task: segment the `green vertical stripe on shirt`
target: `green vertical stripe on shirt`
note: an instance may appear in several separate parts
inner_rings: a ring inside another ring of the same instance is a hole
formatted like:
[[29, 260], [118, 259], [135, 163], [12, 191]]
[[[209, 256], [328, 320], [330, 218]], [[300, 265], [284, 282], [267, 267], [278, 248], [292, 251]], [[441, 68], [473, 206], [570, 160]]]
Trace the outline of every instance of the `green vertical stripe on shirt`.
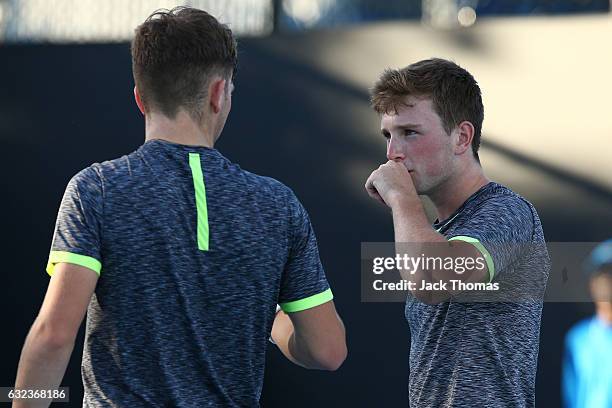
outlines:
[[209, 230], [208, 217], [205, 187], [201, 165], [200, 156], [198, 153], [189, 153], [189, 164], [191, 169], [194, 185], [197, 215], [197, 240], [199, 249], [205, 251], [209, 251]]

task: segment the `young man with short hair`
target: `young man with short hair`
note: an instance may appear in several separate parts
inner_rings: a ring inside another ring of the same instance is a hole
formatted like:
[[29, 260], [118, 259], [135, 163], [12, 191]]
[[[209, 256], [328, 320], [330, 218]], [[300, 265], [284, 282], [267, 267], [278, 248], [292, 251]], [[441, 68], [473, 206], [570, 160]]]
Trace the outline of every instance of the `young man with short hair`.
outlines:
[[[85, 393], [83, 406], [162, 407], [259, 407], [264, 371], [265, 352], [271, 332], [280, 350], [294, 362], [307, 368], [336, 370], [346, 357], [345, 330], [333, 304], [331, 291], [320, 261], [315, 237], [307, 213], [291, 190], [276, 180], [244, 171], [214, 148], [230, 112], [237, 51], [232, 32], [205, 11], [182, 7], [154, 13], [137, 30], [132, 45], [135, 100], [145, 119], [145, 143], [135, 151], [118, 159], [94, 164], [75, 175], [68, 184], [59, 211], [47, 271], [52, 276], [42, 308], [27, 337], [18, 368], [16, 389], [56, 389], [60, 384], [84, 315], [88, 310], [82, 371]], [[13, 406], [33, 402], [21, 400]], [[277, 303], [284, 311], [276, 313]]]
[[[385, 70], [372, 90], [372, 105], [381, 116], [381, 131], [387, 143], [387, 162], [372, 173], [365, 186], [370, 196], [389, 206], [392, 211], [396, 244], [415, 243], [443, 248], [450, 255], [486, 259], [486, 266], [462, 277], [453, 272], [435, 276], [435, 280], [448, 283], [452, 278], [475, 283], [497, 283], [501, 289], [512, 288], [517, 301], [474, 301], [461, 290], [436, 290], [429, 288], [411, 290], [406, 303], [405, 313], [411, 332], [409, 395], [410, 407], [529, 407], [535, 404], [535, 379], [543, 295], [549, 267], [542, 228], [536, 210], [529, 202], [506, 187], [487, 179], [480, 164], [478, 152], [484, 114], [479, 86], [468, 72], [452, 62], [441, 59], [429, 59], [398, 69]], [[418, 195], [428, 195], [437, 210], [438, 218], [432, 226], [428, 221]], [[433, 272], [421, 269], [415, 275], [421, 282], [434, 282]]]

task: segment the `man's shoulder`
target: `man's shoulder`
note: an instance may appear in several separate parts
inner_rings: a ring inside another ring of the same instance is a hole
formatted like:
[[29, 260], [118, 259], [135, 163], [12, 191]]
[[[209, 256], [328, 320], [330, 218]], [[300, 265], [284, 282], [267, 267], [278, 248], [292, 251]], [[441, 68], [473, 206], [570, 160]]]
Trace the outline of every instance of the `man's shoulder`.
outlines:
[[268, 188], [275, 191], [288, 193], [292, 190], [284, 184], [278, 180], [269, 176], [265, 176], [257, 174], [247, 170], [241, 169], [245, 177], [250, 183]]
[[99, 165], [101, 163], [94, 163], [82, 169], [73, 175], [68, 182], [67, 189], [77, 191], [81, 194], [88, 192], [96, 192], [101, 190], [101, 175]]
[[130, 171], [128, 161], [129, 158], [133, 153], [113, 159], [111, 159], [99, 162], [95, 162], [84, 168], [73, 177], [75, 178], [96, 179], [97, 181], [102, 183], [106, 179], [119, 174], [123, 169], [126, 173]]
[[280, 181], [274, 178], [257, 174], [243, 169], [241, 170], [247, 183], [258, 192], [263, 193], [271, 194], [275, 197], [291, 201], [298, 201], [292, 189]]
[[539, 220], [536, 209], [532, 203], [523, 196], [504, 185], [492, 181], [473, 204], [471, 213], [476, 213], [481, 217], [486, 217], [496, 219], [499, 223], [504, 221], [511, 222], [513, 221], [518, 222], [521, 220], [531, 224]]
[[461, 233], [465, 235], [486, 235], [487, 240], [495, 240], [502, 239], [514, 242], [531, 242], [543, 240], [543, 232], [537, 212], [532, 204], [526, 199], [509, 188], [499, 183], [491, 182], [475, 197], [471, 200], [450, 227], [446, 234], [457, 234]]
[[[259, 197], [265, 197], [272, 198], [276, 201], [280, 200], [289, 205], [293, 203], [299, 202], [292, 189], [277, 179], [267, 176], [260, 175], [244, 169], [224, 157], [219, 155], [226, 163], [225, 174], [219, 174], [225, 182], [230, 182], [230, 179], [242, 185], [243, 192], [247, 192], [252, 193]], [[126, 181], [134, 171], [133, 164], [138, 162], [139, 148], [137, 150], [116, 158], [94, 163], [83, 169], [72, 178], [79, 183], [86, 182], [94, 182], [99, 185], [103, 191], [106, 185], [113, 184], [120, 184]]]
[[496, 182], [491, 182], [479, 199], [480, 204], [487, 203], [504, 204], [502, 205], [528, 208], [533, 208], [533, 204], [523, 196], [506, 186]]

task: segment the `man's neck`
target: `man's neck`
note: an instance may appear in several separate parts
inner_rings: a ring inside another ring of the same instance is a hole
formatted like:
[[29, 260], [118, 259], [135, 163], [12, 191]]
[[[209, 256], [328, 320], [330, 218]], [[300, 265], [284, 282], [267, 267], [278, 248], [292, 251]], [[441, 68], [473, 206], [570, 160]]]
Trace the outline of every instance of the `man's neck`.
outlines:
[[471, 195], [491, 181], [484, 175], [481, 165], [473, 164], [462, 170], [455, 172], [456, 176], [450, 178], [436, 189], [436, 190], [428, 195], [436, 208], [439, 220], [445, 220], [459, 208]]
[[214, 145], [214, 139], [210, 130], [199, 127], [187, 113], [180, 111], [173, 120], [162, 115], [153, 113], [148, 115], [145, 119], [145, 141], [159, 139], [168, 141], [179, 144], [194, 146], [200, 146], [212, 148]]

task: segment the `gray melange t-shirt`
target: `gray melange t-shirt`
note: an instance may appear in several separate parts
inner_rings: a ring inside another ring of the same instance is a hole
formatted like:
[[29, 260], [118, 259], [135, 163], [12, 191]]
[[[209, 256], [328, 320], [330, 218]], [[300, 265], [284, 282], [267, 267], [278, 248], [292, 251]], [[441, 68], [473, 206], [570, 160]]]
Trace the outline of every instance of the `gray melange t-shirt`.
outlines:
[[86, 266], [99, 273], [99, 279], [88, 309], [82, 372], [85, 393], [83, 407], [258, 407], [262, 388], [265, 354], [277, 303], [287, 312], [304, 310], [331, 300], [332, 295], [320, 261], [315, 236], [306, 212], [291, 190], [276, 180], [246, 172], [213, 149], [151, 139], [129, 155], [114, 160], [94, 164], [75, 175], [67, 186], [58, 215], [47, 271], [52, 274], [55, 263], [68, 262]]
[[493, 260], [493, 282], [497, 282], [502, 289], [510, 288], [516, 301], [476, 302], [465, 302], [460, 294], [446, 302], [428, 306], [409, 295], [404, 312], [411, 331], [409, 399], [412, 408], [435, 407], [471, 408], [476, 407], [533, 407], [535, 403], [535, 385], [543, 295], [550, 267], [550, 262], [540, 221], [535, 208], [526, 200], [502, 185], [491, 182], [475, 193], [448, 219], [434, 224], [434, 228], [449, 239], [454, 237], [465, 241], [478, 240]]

